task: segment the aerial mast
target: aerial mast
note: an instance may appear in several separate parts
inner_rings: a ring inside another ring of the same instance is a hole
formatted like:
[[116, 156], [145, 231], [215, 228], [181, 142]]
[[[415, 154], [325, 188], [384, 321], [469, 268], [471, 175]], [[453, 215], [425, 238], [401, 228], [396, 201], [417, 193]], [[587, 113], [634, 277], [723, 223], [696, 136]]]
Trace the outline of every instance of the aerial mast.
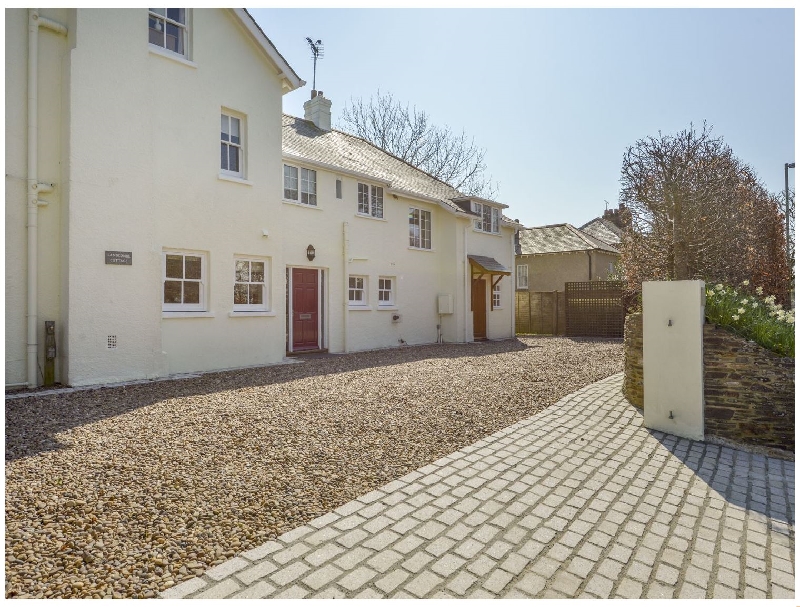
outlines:
[[313, 41], [309, 36], [306, 40], [312, 52], [313, 66], [312, 98], [316, 92], [316, 68], [317, 60], [323, 58], [324, 54], [323, 42], [320, 40]]

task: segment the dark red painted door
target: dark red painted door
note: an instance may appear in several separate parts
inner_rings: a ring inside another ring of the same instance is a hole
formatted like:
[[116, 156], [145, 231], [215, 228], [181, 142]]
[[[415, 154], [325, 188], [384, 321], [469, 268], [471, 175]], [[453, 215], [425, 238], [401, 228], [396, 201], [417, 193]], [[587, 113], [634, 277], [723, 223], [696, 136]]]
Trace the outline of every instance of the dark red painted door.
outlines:
[[319, 348], [318, 337], [318, 270], [310, 269], [292, 268], [292, 319], [293, 341], [292, 347], [293, 351], [315, 349]]

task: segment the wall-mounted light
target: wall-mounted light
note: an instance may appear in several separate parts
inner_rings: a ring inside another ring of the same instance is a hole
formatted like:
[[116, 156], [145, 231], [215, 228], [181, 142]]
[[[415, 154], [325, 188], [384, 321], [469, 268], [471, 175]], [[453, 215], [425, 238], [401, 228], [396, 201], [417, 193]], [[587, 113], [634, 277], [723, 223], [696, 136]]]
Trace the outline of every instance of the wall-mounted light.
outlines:
[[307, 257], [309, 261], [313, 261], [315, 258], [315, 249], [313, 245], [309, 245], [306, 251]]

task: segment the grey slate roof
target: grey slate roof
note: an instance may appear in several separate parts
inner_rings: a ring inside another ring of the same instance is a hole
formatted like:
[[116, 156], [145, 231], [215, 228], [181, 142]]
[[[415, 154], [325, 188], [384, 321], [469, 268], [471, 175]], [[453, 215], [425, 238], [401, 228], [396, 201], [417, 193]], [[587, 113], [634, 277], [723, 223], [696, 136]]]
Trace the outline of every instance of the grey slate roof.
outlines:
[[[313, 162], [322, 163], [345, 170], [365, 174], [378, 181], [389, 182], [393, 188], [441, 201], [442, 205], [459, 215], [477, 216], [471, 210], [468, 202], [453, 200], [467, 198], [464, 194], [446, 183], [394, 156], [361, 138], [338, 130], [325, 131], [319, 128], [311, 121], [283, 114], [282, 144], [284, 153], [297, 156]], [[503, 214], [502, 221], [522, 227], [519, 223]]]
[[622, 231], [617, 225], [610, 221], [601, 217], [597, 217], [579, 228], [579, 229], [593, 237], [613, 246], [618, 246], [621, 242]]
[[520, 230], [519, 235], [521, 254], [525, 255], [580, 251], [599, 250], [619, 255], [619, 251], [608, 244], [589, 235], [567, 223]]
[[283, 152], [310, 160], [369, 175], [377, 180], [391, 183], [391, 187], [439, 200], [452, 210], [459, 214], [466, 213], [463, 209], [450, 200], [464, 196], [456, 189], [358, 137], [337, 130], [325, 131], [318, 128], [313, 122], [283, 114]]
[[510, 270], [491, 257], [469, 254], [468, 258], [477, 264], [482, 268], [488, 271], [488, 272], [510, 274]]

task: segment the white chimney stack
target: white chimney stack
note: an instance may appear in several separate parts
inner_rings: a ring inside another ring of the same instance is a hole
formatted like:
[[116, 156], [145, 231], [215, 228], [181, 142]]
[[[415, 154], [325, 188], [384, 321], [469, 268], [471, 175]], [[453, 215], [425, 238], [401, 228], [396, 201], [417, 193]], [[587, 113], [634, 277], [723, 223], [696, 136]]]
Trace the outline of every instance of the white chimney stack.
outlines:
[[324, 97], [322, 91], [311, 90], [311, 99], [304, 103], [305, 119], [311, 121], [320, 129], [326, 131], [331, 131], [331, 108], [332, 102]]

